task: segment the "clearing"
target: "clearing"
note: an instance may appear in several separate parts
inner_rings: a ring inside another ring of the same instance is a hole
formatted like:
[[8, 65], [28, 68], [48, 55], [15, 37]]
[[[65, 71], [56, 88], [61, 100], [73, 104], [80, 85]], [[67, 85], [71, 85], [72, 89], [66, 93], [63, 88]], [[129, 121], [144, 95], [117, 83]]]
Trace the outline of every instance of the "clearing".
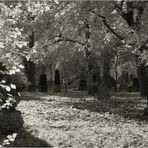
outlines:
[[32, 146], [32, 147], [36, 146], [63, 147], [63, 148], [67, 147], [84, 148], [82, 147], [111, 148], [120, 148], [135, 147], [144, 148], [148, 147], [148, 130], [147, 117], [143, 116], [143, 110], [146, 106], [146, 100], [141, 98], [138, 93], [133, 93], [121, 92], [116, 94], [112, 93], [112, 96], [110, 100], [97, 100], [96, 97], [89, 96], [84, 92], [70, 92], [61, 94], [47, 93], [30, 93], [26, 92], [22, 94], [22, 99], [17, 108], [20, 112], [21, 110], [24, 121], [24, 128], [21, 132], [16, 138], [14, 143], [9, 146]]

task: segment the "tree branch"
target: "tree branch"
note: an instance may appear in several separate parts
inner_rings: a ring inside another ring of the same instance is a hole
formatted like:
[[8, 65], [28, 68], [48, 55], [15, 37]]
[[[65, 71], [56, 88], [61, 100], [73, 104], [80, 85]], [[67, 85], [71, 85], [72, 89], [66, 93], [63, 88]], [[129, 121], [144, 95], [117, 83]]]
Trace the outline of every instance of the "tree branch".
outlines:
[[148, 42], [148, 37], [147, 39], [142, 46], [137, 50], [142, 51], [143, 51], [143, 50], [146, 46]]
[[124, 0], [122, 2], [121, 0], [120, 7], [115, 0], [114, 2], [113, 0], [113, 2], [115, 6], [115, 8], [116, 8], [121, 11], [122, 11], [122, 8]]
[[65, 5], [60, 8], [54, 12], [54, 14], [58, 13], [64, 9], [69, 3], [70, 5], [70, 1], [68, 2], [66, 2]]
[[64, 41], [75, 43], [79, 43], [80, 45], [85, 46], [85, 43], [75, 40], [68, 38], [60, 38], [58, 39], [51, 44], [49, 44], [47, 45], [51, 45]]
[[102, 21], [104, 24], [108, 29], [108, 31], [109, 29], [111, 33], [115, 35], [118, 39], [123, 40], [124, 38], [124, 37], [115, 32], [110, 26], [107, 22], [107, 18], [104, 16], [96, 13], [95, 11], [91, 10], [91, 12], [97, 16], [102, 19]]
[[115, 1], [113, 2], [116, 10], [117, 10], [121, 17], [126, 21], [129, 26], [130, 26], [128, 21], [127, 20], [127, 16], [125, 12], [124, 14], [122, 7], [124, 1], [125, 0], [121, 1], [121, 6], [118, 5]]

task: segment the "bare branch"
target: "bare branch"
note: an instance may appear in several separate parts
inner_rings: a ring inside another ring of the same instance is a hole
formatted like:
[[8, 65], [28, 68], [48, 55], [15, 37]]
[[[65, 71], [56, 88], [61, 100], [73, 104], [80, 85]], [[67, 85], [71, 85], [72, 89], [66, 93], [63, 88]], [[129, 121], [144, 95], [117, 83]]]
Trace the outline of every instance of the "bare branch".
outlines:
[[148, 37], [147, 39], [143, 44], [138, 50], [140, 51], [144, 51], [143, 50], [146, 46], [148, 42]]
[[125, 0], [121, 1], [121, 6], [118, 5], [115, 1], [113, 2], [115, 7], [115, 8], [123, 19], [127, 22], [127, 18], [125, 13], [123, 11], [122, 6], [124, 1]]
[[120, 6], [116, 3], [118, 2], [113, 1], [113, 4], [116, 6], [114, 7], [121, 11], [122, 9], [122, 5]]
[[66, 4], [54, 12], [54, 14], [58, 13], [64, 9], [69, 3], [70, 5], [70, 1], [68, 2], [66, 2]]
[[104, 16], [96, 13], [95, 11], [91, 10], [91, 12], [97, 16], [102, 19], [102, 21], [104, 24], [108, 29], [108, 31], [109, 29], [111, 33], [115, 35], [118, 39], [123, 40], [124, 38], [124, 37], [115, 32], [110, 26], [107, 22], [107, 18]]
[[57, 43], [65, 41], [68, 42], [77, 43], [83, 46], [85, 46], [85, 43], [81, 42], [77, 40], [75, 40], [68, 38], [60, 38], [58, 39], [52, 43], [47, 45], [52, 45]]

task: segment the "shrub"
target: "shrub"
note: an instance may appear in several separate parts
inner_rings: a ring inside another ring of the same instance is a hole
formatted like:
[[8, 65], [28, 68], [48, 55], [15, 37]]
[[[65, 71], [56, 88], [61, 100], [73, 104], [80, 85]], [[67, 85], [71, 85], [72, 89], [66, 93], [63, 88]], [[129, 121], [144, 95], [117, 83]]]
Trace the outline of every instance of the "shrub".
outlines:
[[24, 73], [20, 72], [22, 73], [16, 73], [16, 74], [12, 76], [11, 82], [16, 85], [16, 90], [19, 91], [23, 91], [29, 86], [29, 82], [28, 82], [27, 78]]

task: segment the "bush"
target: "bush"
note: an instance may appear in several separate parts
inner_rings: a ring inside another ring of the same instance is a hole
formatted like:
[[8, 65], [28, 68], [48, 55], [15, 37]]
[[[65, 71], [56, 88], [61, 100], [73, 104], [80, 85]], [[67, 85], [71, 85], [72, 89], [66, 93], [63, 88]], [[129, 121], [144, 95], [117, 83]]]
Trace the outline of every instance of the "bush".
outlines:
[[27, 78], [24, 73], [18, 73], [14, 75], [13, 74], [11, 81], [12, 83], [16, 85], [16, 90], [19, 91], [23, 91], [29, 86], [29, 82], [28, 82]]

